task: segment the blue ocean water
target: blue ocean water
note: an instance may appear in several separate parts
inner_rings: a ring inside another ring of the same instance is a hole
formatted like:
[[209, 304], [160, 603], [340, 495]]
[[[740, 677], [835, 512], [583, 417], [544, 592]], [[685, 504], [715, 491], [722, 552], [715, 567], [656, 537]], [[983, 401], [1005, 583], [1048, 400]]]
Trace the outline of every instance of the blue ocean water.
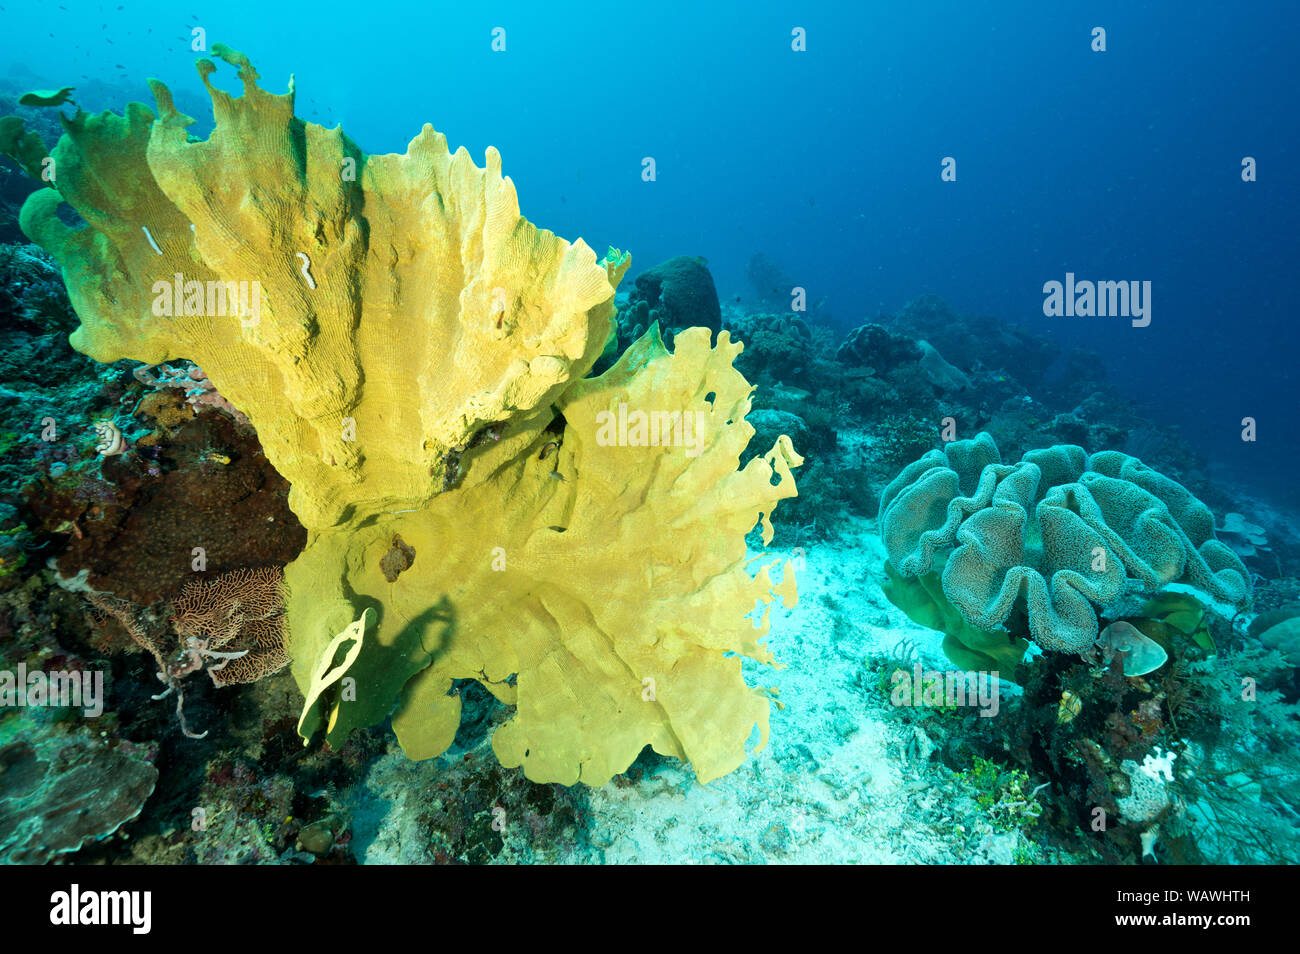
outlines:
[[[368, 152], [400, 151], [426, 121], [480, 159], [487, 144], [498, 146], [527, 216], [563, 236], [630, 249], [643, 266], [683, 253], [707, 257], [722, 295], [748, 293], [744, 267], [754, 253], [766, 254], [846, 329], [928, 291], [963, 313], [991, 314], [1099, 352], [1110, 378], [1236, 475], [1287, 493], [1299, 456], [1294, 412], [1299, 194], [1289, 180], [1300, 135], [1291, 91], [1297, 9], [1288, 2], [1252, 2], [1226, 12], [1220, 5], [1122, 2], [688, 3], [667, 0], [642, 17], [576, 3], [382, 3], [364, 16], [349, 6], [277, 7], [261, 3], [68, 3], [36, 7], [7, 3], [0, 58], [59, 85], [113, 78], [151, 104], [142, 76], [155, 76], [204, 100], [192, 68], [191, 28], [248, 53], [273, 92], [295, 75], [300, 116], [344, 130]], [[1070, 271], [1082, 279], [1151, 281], [1153, 314], [1150, 326], [1136, 330], [1118, 319], [1044, 318], [1042, 285]], [[1241, 441], [1242, 417], [1258, 420], [1258, 442]], [[956, 159], [956, 182], [940, 181], [942, 158]], [[1257, 159], [1257, 181], [1242, 182], [1242, 158]], [[657, 179], [642, 181], [642, 159], [655, 158]], [[1092, 50], [1093, 28], [1106, 29], [1106, 51]], [[806, 29], [806, 51], [791, 50], [795, 27]], [[505, 28], [505, 51], [491, 49], [495, 27]]]

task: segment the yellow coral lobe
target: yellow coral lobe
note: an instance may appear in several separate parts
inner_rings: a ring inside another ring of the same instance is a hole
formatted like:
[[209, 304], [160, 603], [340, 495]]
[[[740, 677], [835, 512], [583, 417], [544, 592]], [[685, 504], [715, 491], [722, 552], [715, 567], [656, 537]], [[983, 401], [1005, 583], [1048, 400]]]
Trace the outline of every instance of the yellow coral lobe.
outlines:
[[35, 107], [49, 107], [61, 105], [72, 101], [71, 94], [76, 87], [65, 87], [57, 89], [46, 89], [30, 91], [21, 95], [18, 101], [20, 105]]

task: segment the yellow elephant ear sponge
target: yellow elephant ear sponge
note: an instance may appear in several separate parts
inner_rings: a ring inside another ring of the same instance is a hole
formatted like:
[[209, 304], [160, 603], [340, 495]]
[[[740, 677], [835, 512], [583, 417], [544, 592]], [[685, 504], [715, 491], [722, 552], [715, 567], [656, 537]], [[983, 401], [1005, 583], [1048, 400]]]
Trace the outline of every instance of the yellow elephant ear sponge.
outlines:
[[[792, 567], [784, 564], [779, 585], [768, 573], [775, 562], [747, 555], [744, 537], [760, 516], [770, 540], [767, 517], [779, 499], [795, 495], [791, 468], [803, 462], [785, 439], [737, 472], [737, 461], [754, 431], [744, 420], [751, 388], [731, 364], [740, 347], [723, 331], [713, 348], [706, 327], [679, 332], [673, 355], [666, 352], [655, 327], [602, 376], [579, 383], [560, 400], [564, 430], [545, 433], [483, 485], [439, 497], [416, 518], [399, 518], [390, 524], [418, 551], [410, 585], [415, 587], [423, 545], [436, 552], [413, 597], [375, 570], [350, 578], [357, 590], [409, 618], [429, 603], [429, 593], [444, 594], [455, 615], [429, 665], [407, 688], [393, 724], [404, 749], [415, 758], [436, 755], [448, 746], [460, 702], [449, 692], [455, 679], [476, 678], [517, 710], [493, 737], [493, 747], [505, 766], [521, 765], [533, 781], [600, 784], [627, 768], [645, 746], [690, 762], [702, 782], [738, 767], [756, 725], [760, 749], [767, 736], [768, 697], [743, 682], [742, 657], [773, 663], [762, 641], [768, 630], [768, 609], [778, 596], [790, 607], [797, 600]], [[386, 525], [373, 530], [370, 554], [357, 561], [367, 567], [395, 530]], [[470, 537], [456, 532], [466, 521], [477, 529]]]
[[[58, 192], [41, 193], [23, 209], [22, 228], [61, 262], [81, 324], [71, 337], [75, 348], [101, 361], [190, 359], [201, 366], [224, 396], [250, 416], [269, 458], [292, 485], [291, 506], [308, 529], [331, 525], [366, 502], [371, 509], [400, 510], [442, 490], [451, 454], [485, 425], [499, 424], [546, 406], [595, 361], [606, 340], [613, 308], [610, 275], [583, 242], [569, 243], [523, 220], [512, 182], [501, 174], [500, 155], [489, 147], [486, 168], [477, 168], [464, 148], [451, 155], [444, 137], [427, 125], [404, 155], [366, 156], [341, 132], [304, 122], [293, 115], [293, 92], [276, 96], [261, 89], [246, 57], [219, 45], [213, 51], [238, 67], [244, 95], [235, 97], [211, 84], [215, 64], [201, 59], [198, 71], [212, 98], [215, 126], [207, 141], [191, 141], [167, 87], [153, 80], [159, 114], [131, 103], [124, 114], [77, 115], [54, 150]], [[55, 215], [61, 199], [78, 211], [91, 228], [70, 229]]]
[[[763, 644], [772, 602], [796, 602], [793, 570], [746, 548], [745, 537], [760, 522], [769, 544], [772, 509], [796, 491], [791, 470], [802, 462], [786, 437], [738, 470], [753, 429], [745, 420], [751, 388], [731, 364], [742, 346], [702, 328], [682, 331], [670, 355], [653, 328], [600, 378], [585, 378], [610, 337], [614, 291], [631, 260], [614, 250], [601, 262], [581, 240], [569, 243], [525, 220], [494, 148], [481, 169], [427, 125], [403, 155], [367, 156], [342, 134], [295, 118], [292, 96], [266, 93], [247, 57], [218, 44], [213, 54], [237, 68], [244, 92], [236, 97], [211, 84], [215, 63], [198, 62], [213, 104], [214, 130], [207, 140], [192, 140], [166, 86], [153, 81], [158, 113], [131, 103], [123, 114], [77, 115], [54, 150], [58, 183], [26, 201], [21, 226], [60, 261], [81, 323], [73, 346], [101, 361], [192, 359], [256, 426], [267, 456], [292, 485], [290, 504], [308, 530], [307, 549], [285, 569], [287, 640], [293, 675], [306, 696], [299, 733], [340, 744], [353, 729], [389, 719], [411, 758], [435, 757], [451, 744], [461, 717], [457, 680], [477, 680], [514, 712], [492, 738], [498, 757], [536, 781], [600, 784], [628, 767], [645, 745], [689, 761], [705, 781], [739, 766], [753, 737], [766, 739], [769, 700], [742, 678], [742, 658], [775, 663]], [[71, 229], [55, 213], [66, 200], [87, 225]]]

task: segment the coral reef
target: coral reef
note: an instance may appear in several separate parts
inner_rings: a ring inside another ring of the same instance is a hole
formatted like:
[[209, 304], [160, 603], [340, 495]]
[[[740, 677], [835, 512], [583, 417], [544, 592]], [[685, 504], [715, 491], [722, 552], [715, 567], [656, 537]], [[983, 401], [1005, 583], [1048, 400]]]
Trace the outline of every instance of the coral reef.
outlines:
[[868, 417], [878, 417], [885, 413], [905, 413], [938, 418], [936, 396], [942, 392], [960, 390], [969, 385], [962, 372], [947, 363], [930, 344], [889, 330], [879, 324], [869, 323], [851, 331], [835, 352], [836, 360], [848, 370], [841, 371], [841, 399], [857, 412]]
[[[749, 261], [750, 295], [721, 302], [704, 259], [674, 257], [620, 284], [631, 259], [561, 239], [525, 220], [494, 149], [481, 167], [427, 126], [402, 155], [368, 156], [345, 135], [298, 119], [293, 96], [266, 93], [246, 56], [217, 45], [213, 57], [237, 67], [242, 96], [217, 89], [214, 62], [198, 63], [216, 127], [201, 139], [191, 107], [154, 82], [156, 106], [93, 114], [122, 92], [91, 80], [61, 109], [27, 107], [1, 87], [0, 193], [0, 435], [0, 683], [18, 668], [105, 678], [104, 712], [89, 723], [73, 708], [0, 708], [0, 862], [205, 864], [509, 863], [826, 860], [997, 863], [1299, 863], [1294, 752], [1300, 747], [1300, 537], [1289, 513], [1221, 478], [1183, 436], [1108, 383], [1101, 356], [926, 294], [892, 313], [838, 323], [767, 255]], [[989, 672], [990, 700], [895, 699], [897, 678]], [[768, 624], [779, 604], [798, 638], [767, 646]], [[44, 177], [48, 143], [59, 182]]]
[[197, 415], [200, 408], [209, 407], [223, 410], [239, 423], [245, 425], [249, 423], [246, 417], [216, 390], [215, 386], [202, 369], [188, 362], [183, 362], [188, 367], [174, 368], [163, 366], [153, 368], [146, 366], [136, 367], [133, 371], [135, 378], [142, 383], [154, 389], [173, 388], [184, 391], [186, 402]]
[[[877, 322], [892, 330], [911, 337], [925, 339], [945, 357], [965, 369], [981, 368], [1014, 374], [1026, 387], [1037, 390], [1050, 371], [1066, 378], [1065, 368], [1052, 369], [1061, 357], [1060, 349], [1024, 328], [989, 316], [960, 316], [937, 295], [923, 295], [907, 303], [897, 314], [879, 316]], [[1084, 377], [1095, 381], [1099, 363], [1095, 363]]]
[[851, 330], [836, 351], [836, 358], [845, 365], [878, 367], [882, 369], [888, 369], [904, 364], [919, 362], [923, 351], [915, 340], [904, 335], [892, 332], [879, 324], [869, 323]]
[[727, 324], [728, 330], [746, 345], [746, 349], [737, 360], [737, 367], [748, 380], [765, 383], [786, 383], [808, 388], [818, 381], [817, 367], [814, 362], [816, 351], [812, 332], [806, 322], [796, 316], [757, 314], [728, 319]]
[[[131, 449], [121, 456], [103, 457], [87, 446], [73, 465], [48, 470], [25, 486], [27, 522], [39, 534], [71, 535], [55, 563], [66, 578], [81, 576], [89, 587], [146, 606], [176, 595], [195, 576], [195, 548], [202, 550], [202, 572], [221, 573], [244, 567], [289, 563], [302, 549], [307, 535], [287, 505], [288, 485], [271, 466], [255, 435], [226, 414], [213, 410], [197, 415], [174, 389], [141, 397], [135, 386], [122, 394], [122, 403], [136, 406], [137, 416], [120, 415]], [[44, 445], [53, 453], [63, 444]]]

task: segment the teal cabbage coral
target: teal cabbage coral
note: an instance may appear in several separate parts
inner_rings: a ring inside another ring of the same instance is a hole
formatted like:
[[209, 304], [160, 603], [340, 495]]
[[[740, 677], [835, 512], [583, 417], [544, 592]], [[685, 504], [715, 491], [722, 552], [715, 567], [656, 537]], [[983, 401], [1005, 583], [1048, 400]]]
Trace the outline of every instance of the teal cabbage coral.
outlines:
[[1027, 619], [1028, 634], [1043, 649], [1083, 653], [1098, 639], [1098, 609], [1128, 592], [1155, 592], [1170, 583], [1186, 583], [1225, 603], [1245, 607], [1250, 597], [1249, 575], [1237, 555], [1215, 538], [1213, 513], [1182, 486], [1121, 452], [1109, 451], [1088, 455], [1077, 445], [1061, 445], [1029, 452], [1016, 464], [1003, 464], [995, 443], [986, 432], [971, 440], [955, 441], [907, 466], [881, 495], [880, 528], [892, 569], [900, 579], [919, 579], [942, 565], [942, 592], [970, 626], [983, 631], [1002, 630], [1021, 607]]

